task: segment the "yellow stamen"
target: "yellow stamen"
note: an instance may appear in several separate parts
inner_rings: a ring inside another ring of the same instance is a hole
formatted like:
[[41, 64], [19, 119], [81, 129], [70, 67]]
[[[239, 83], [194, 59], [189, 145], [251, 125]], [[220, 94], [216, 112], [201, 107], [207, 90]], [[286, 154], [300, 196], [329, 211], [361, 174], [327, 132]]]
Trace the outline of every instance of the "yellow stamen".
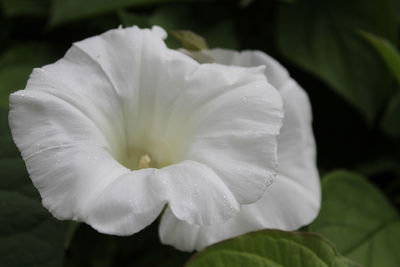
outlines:
[[151, 161], [152, 161], [149, 155], [147, 154], [143, 155], [142, 155], [139, 160], [139, 169], [149, 168], [150, 166]]

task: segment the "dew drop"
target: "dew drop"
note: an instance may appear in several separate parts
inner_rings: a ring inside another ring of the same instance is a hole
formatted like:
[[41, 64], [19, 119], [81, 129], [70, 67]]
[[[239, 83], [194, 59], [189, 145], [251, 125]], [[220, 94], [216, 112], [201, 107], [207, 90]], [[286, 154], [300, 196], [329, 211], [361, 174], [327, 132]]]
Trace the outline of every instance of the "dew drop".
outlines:
[[245, 95], [242, 99], [242, 103], [244, 104], [247, 103], [248, 99], [247, 95], [246, 97]]

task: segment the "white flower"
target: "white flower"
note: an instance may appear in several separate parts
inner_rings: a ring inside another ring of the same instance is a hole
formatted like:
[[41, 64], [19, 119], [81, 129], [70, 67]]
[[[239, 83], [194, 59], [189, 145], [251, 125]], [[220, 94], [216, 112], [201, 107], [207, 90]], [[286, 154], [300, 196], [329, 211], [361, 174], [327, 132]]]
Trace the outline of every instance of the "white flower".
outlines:
[[[260, 198], [276, 174], [277, 154], [276, 137], [279, 133], [283, 114], [281, 97], [274, 87], [267, 82], [263, 67], [245, 68], [211, 64], [201, 64], [177, 51], [168, 49], [163, 41], [167, 34], [161, 28], [155, 27], [151, 30], [133, 27], [108, 31], [104, 34], [75, 43], [60, 61], [33, 71], [25, 89], [11, 94], [9, 119], [13, 137], [24, 158], [30, 177], [41, 195], [43, 204], [55, 217], [86, 222], [99, 231], [107, 234], [128, 235], [140, 231], [159, 216], [164, 207], [168, 205], [161, 227], [162, 240], [184, 250], [198, 248], [242, 230], [223, 235], [202, 233], [197, 236], [197, 231], [209, 231], [199, 226], [226, 222], [237, 214], [241, 205], [253, 203]], [[317, 210], [316, 179], [313, 159], [314, 147], [312, 139], [308, 101], [299, 90], [300, 102], [292, 107], [298, 114], [289, 115], [288, 128], [280, 140], [282, 165], [280, 181], [264, 194], [271, 201], [263, 212], [247, 211], [253, 218], [243, 218], [243, 214], [235, 220], [243, 220], [243, 230], [258, 228], [258, 222], [268, 217], [273, 227], [292, 228], [307, 222]], [[298, 162], [293, 162], [294, 152]], [[293, 82], [286, 87], [296, 86]], [[242, 214], [250, 208], [244, 208]]]
[[166, 244], [170, 244], [181, 250], [198, 250], [213, 243], [251, 231], [266, 228], [275, 228], [285, 230], [294, 230], [308, 224], [315, 218], [319, 211], [321, 198], [320, 182], [315, 159], [316, 149], [311, 125], [312, 115], [309, 100], [303, 89], [292, 79], [281, 65], [269, 56], [259, 51], [246, 51], [239, 53], [234, 51], [218, 49], [191, 54], [198, 59], [212, 60], [221, 64], [251, 67], [262, 65], [266, 67], [265, 74], [268, 80], [281, 94], [284, 104], [284, 111], [285, 115], [282, 129], [278, 139], [279, 170], [276, 181], [266, 190], [261, 199], [253, 204], [242, 205], [240, 212], [233, 218], [226, 223], [208, 226], [191, 225], [177, 218], [169, 209], [164, 213], [159, 230], [161, 241]]

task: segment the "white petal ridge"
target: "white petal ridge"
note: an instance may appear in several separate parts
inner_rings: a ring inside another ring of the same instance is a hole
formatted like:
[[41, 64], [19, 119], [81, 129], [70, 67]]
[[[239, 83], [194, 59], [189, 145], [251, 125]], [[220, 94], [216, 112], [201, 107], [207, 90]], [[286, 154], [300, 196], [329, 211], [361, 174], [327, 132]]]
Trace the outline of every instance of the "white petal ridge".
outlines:
[[[215, 64], [200, 64], [179, 52], [168, 49], [163, 41], [167, 34], [159, 26], [150, 29], [131, 28], [118, 29], [75, 43], [59, 61], [33, 71], [25, 89], [11, 95], [9, 119], [14, 140], [21, 152], [32, 180], [42, 197], [43, 204], [55, 217], [86, 222], [100, 232], [119, 235], [127, 235], [139, 231], [151, 223], [166, 205], [177, 218], [190, 224], [209, 225], [227, 221], [239, 211], [240, 204], [251, 203], [259, 199], [276, 174], [277, 151], [276, 138], [282, 123], [283, 109], [280, 94], [266, 81], [262, 67], [249, 68], [231, 67]], [[149, 159], [146, 168], [141, 169], [140, 159], [144, 156]]]
[[272, 58], [260, 51], [245, 51], [241, 53], [229, 50], [216, 49], [212, 50], [202, 51], [202, 57], [194, 55], [195, 58], [213, 58], [217, 63], [252, 67], [260, 65], [265, 66], [265, 74], [269, 82], [278, 89], [283, 99], [285, 116], [283, 126], [278, 137], [278, 145], [279, 165], [277, 178], [273, 184], [269, 187], [258, 201], [252, 204], [242, 206], [240, 212], [226, 223], [207, 226], [191, 225], [179, 219], [169, 210], [164, 213], [159, 230], [161, 241], [184, 251], [199, 250], [211, 244], [251, 231], [267, 228], [275, 228], [283, 230], [294, 230], [310, 223], [317, 215], [320, 209], [321, 193], [319, 176], [316, 165], [316, 150], [312, 127], [312, 114], [309, 100], [303, 89], [293, 80], [282, 66]]

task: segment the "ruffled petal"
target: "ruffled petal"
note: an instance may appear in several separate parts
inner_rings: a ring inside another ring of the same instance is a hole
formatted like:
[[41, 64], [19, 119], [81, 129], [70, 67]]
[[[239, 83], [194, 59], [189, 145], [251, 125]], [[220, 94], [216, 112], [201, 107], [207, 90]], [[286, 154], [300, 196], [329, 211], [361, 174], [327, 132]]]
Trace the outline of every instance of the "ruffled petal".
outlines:
[[[202, 72], [198, 71], [190, 78], [189, 88], [194, 88], [193, 92], [196, 96], [184, 98], [177, 105], [197, 107], [187, 123], [191, 126], [193, 133], [184, 158], [200, 162], [212, 168], [215, 172], [226, 184], [241, 204], [252, 203], [260, 198], [267, 186], [271, 184], [276, 175], [277, 161], [277, 154], [276, 137], [279, 133], [283, 116], [281, 99], [275, 88], [266, 83], [262, 73], [263, 69], [237, 69], [228, 73], [221, 65], [210, 65], [204, 64]], [[212, 87], [208, 88], [203, 88], [199, 91], [196, 85], [205, 79], [213, 80], [213, 86], [222, 89], [216, 90]], [[225, 80], [220, 79], [225, 76]]]
[[268, 82], [278, 89], [282, 87], [290, 78], [289, 74], [285, 68], [278, 62], [274, 59], [268, 55], [261, 51], [255, 51], [249, 50], [240, 52], [233, 50], [216, 48], [211, 50], [193, 51], [189, 52], [185, 50], [180, 50], [188, 55], [200, 60], [200, 63], [202, 58], [210, 60], [216, 63], [221, 64], [235, 66], [248, 67], [265, 66], [265, 74], [267, 78]]
[[243, 205], [240, 211], [234, 218], [223, 224], [205, 226], [191, 225], [176, 218], [168, 209], [163, 216], [159, 230], [161, 241], [166, 244], [170, 244], [179, 249], [187, 251], [198, 250], [216, 242], [251, 231], [266, 228], [275, 228], [285, 230], [294, 230], [311, 222], [317, 215], [320, 208], [320, 183], [316, 163], [316, 149], [311, 125], [312, 115], [309, 100], [303, 89], [287, 75], [287, 71], [274, 60], [261, 52], [248, 51], [240, 53], [218, 49], [204, 52], [208, 55], [213, 55], [219, 63], [253, 66], [261, 63], [266, 66], [266, 78], [275, 85], [283, 98], [285, 113], [284, 123], [278, 138], [278, 146], [279, 164], [278, 175], [275, 182], [267, 189], [259, 201], [249, 205]]
[[166, 197], [169, 201], [169, 206], [172, 212], [180, 219], [192, 224], [209, 225], [224, 222], [233, 217], [239, 210], [239, 204], [232, 193], [222, 180], [217, 175], [212, 169], [203, 164], [193, 161], [187, 160], [180, 163], [168, 166], [160, 170], [164, 175], [162, 182], [166, 191]]
[[301, 186], [307, 189], [318, 207], [320, 203], [320, 183], [319, 176], [316, 164], [316, 149], [314, 137], [312, 129], [312, 114], [310, 102], [306, 93], [289, 75], [286, 69], [279, 63], [271, 57], [260, 51], [249, 51], [237, 52], [232, 50], [216, 49], [201, 52], [214, 59], [216, 63], [246, 67], [265, 66], [264, 73], [267, 79], [279, 92], [283, 100], [285, 117], [284, 116], [283, 125], [278, 136], [278, 145], [279, 167], [278, 174], [292, 180]]
[[12, 94], [10, 98], [10, 108], [9, 119], [14, 140], [21, 151], [31, 178], [41, 194], [45, 206], [58, 218], [64, 219], [78, 217], [77, 212], [90, 196], [90, 191], [108, 180], [128, 171], [115, 161], [109, 153], [109, 145], [104, 135], [99, 130], [97, 125], [80, 109], [65, 100], [44, 92], [36, 90], [24, 90]]
[[232, 219], [225, 223], [206, 226], [189, 224], [186, 222], [178, 219], [173, 213], [168, 210], [163, 214], [159, 229], [159, 233], [162, 243], [171, 245], [180, 250], [187, 251], [200, 250], [207, 246], [226, 239], [252, 231], [268, 228], [286, 230], [295, 230], [302, 226], [310, 223], [316, 216], [320, 207], [318, 203], [312, 195], [300, 185], [294, 183], [291, 179], [279, 175], [276, 180], [267, 190], [260, 200], [255, 203], [241, 206], [240, 212]]
[[160, 213], [167, 202], [166, 198], [165, 189], [160, 181], [164, 178], [158, 169], [150, 168], [136, 170], [119, 176], [108, 184], [91, 200], [83, 214], [85, 221], [99, 231], [110, 234], [121, 235], [129, 235], [138, 232], [151, 223]]

